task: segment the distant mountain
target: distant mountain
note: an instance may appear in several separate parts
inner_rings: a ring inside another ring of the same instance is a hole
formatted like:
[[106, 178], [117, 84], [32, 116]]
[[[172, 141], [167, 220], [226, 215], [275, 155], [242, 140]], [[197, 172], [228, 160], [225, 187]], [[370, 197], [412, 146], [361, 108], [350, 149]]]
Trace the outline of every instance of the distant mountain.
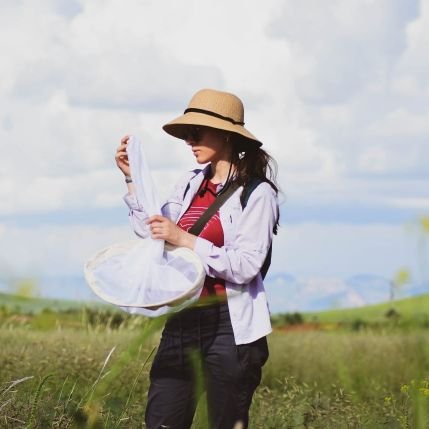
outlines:
[[[346, 279], [328, 278], [314, 278], [298, 279], [288, 273], [276, 273], [275, 275], [268, 277], [265, 283], [272, 313], [300, 311], [304, 312], [321, 311], [330, 309], [353, 308], [382, 303], [388, 301], [390, 296], [390, 281], [383, 277], [365, 273], [356, 275]], [[395, 295], [395, 299], [410, 297], [422, 294], [429, 293], [429, 284], [409, 284], [398, 290]]]
[[[39, 297], [64, 300], [83, 301], [101, 301], [92, 291], [84, 279], [83, 275], [66, 275], [62, 276], [51, 276], [35, 277], [29, 280], [33, 283], [32, 290], [28, 290], [28, 295], [34, 297]], [[3, 292], [11, 294], [18, 294], [22, 279], [9, 278], [0, 282], [0, 292]]]
[[[79, 309], [89, 304], [87, 301], [77, 301], [48, 298], [26, 297], [0, 292], [0, 306], [16, 313], [39, 313], [45, 309], [49, 309], [57, 311], [63, 311], [71, 309]], [[108, 304], [104, 305], [101, 301], [96, 303], [91, 303], [90, 306], [98, 308], [109, 308]]]
[[[352, 308], [381, 303], [389, 300], [390, 284], [387, 278], [367, 273], [360, 273], [346, 279], [334, 278], [319, 278], [315, 277], [299, 278], [290, 273], [281, 272], [269, 274], [265, 282], [271, 313], [324, 311], [330, 309]], [[75, 276], [49, 276], [35, 279], [35, 292], [32, 296], [63, 300], [103, 302], [91, 291], [82, 274]], [[423, 284], [409, 284], [398, 290], [394, 298], [398, 299], [429, 293], [429, 283]], [[17, 290], [10, 286], [17, 282], [10, 279], [0, 283], [0, 292], [5, 292], [11, 294], [16, 294]]]

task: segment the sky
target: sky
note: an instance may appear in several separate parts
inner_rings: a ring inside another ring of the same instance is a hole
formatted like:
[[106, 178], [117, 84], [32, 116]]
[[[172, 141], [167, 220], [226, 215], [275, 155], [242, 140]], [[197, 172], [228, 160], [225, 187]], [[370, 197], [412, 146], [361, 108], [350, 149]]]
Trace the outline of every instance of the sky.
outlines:
[[[165, 198], [183, 172], [196, 167], [187, 145], [163, 132], [160, 126], [183, 113], [193, 93], [202, 88], [213, 88], [236, 93], [244, 101], [246, 127], [263, 142], [265, 149], [277, 160], [281, 195], [281, 230], [275, 240], [271, 276], [287, 273], [304, 280], [320, 279], [319, 289], [363, 272], [390, 278], [400, 267], [408, 267], [417, 280], [422, 277], [419, 261], [417, 220], [429, 212], [429, 29], [429, 1], [399, 0], [268, 0], [261, 2], [215, 0], [125, 0], [2, 0], [0, 4], [0, 96], [0, 139], [3, 150], [0, 166], [0, 270], [3, 276], [80, 276], [84, 261], [100, 248], [132, 237], [123, 196], [127, 191], [121, 174], [115, 165], [114, 154], [123, 134], [136, 134], [143, 142], [160, 197]], [[288, 292], [278, 289], [278, 296]]]

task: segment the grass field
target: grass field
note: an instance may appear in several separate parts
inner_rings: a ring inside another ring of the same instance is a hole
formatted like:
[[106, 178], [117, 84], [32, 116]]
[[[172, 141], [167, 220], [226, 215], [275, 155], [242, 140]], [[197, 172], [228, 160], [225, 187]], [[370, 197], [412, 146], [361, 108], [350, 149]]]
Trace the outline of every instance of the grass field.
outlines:
[[[359, 318], [369, 322], [383, 320], [387, 311], [391, 308], [395, 308], [402, 317], [410, 319], [418, 316], [425, 317], [429, 317], [429, 294], [425, 294], [417, 296], [385, 303], [354, 308], [342, 309], [337, 309], [325, 311], [303, 313], [304, 320], [308, 322], [316, 320], [325, 323], [334, 323], [355, 320]], [[71, 309], [80, 309], [84, 307], [88, 307], [102, 309], [111, 309], [116, 307], [100, 302], [85, 302], [61, 300], [42, 298], [32, 298], [8, 294], [0, 292], [0, 306], [15, 313], [38, 313], [45, 309], [49, 309], [55, 311], [63, 311]]]
[[9, 294], [0, 292], [0, 308], [16, 313], [22, 314], [29, 313], [37, 314], [45, 309], [49, 309], [53, 311], [63, 311], [73, 309], [79, 309], [83, 307], [88, 306], [99, 308], [107, 308], [108, 306], [100, 302], [92, 302], [90, 303], [86, 302], [63, 300], [58, 299], [38, 298], [29, 297]]
[[[277, 428], [429, 428], [429, 332], [383, 334], [367, 332], [321, 332], [285, 333], [277, 332], [269, 337], [271, 357], [264, 369], [263, 381], [255, 396], [251, 412], [251, 428], [266, 429]], [[1, 348], [0, 353], [0, 428], [67, 428], [71, 427], [144, 428], [143, 420], [150, 362], [146, 362], [157, 341], [158, 327], [152, 330], [142, 325], [139, 329], [108, 330], [104, 328], [39, 330], [22, 328], [0, 329]], [[202, 405], [195, 419], [194, 428], [205, 428]]]
[[[150, 362], [159, 337], [162, 322], [159, 318], [150, 320], [110, 311], [107, 307], [88, 309], [78, 306], [73, 309], [63, 307], [61, 312], [43, 309], [41, 302], [36, 303], [37, 313], [32, 315], [18, 314], [12, 310], [16, 307], [13, 296], [0, 314], [0, 428], [144, 428], [144, 414]], [[269, 337], [270, 357], [264, 369], [262, 383], [255, 395], [251, 411], [251, 429], [311, 428], [315, 429], [384, 428], [429, 428], [429, 330], [412, 324], [405, 330], [393, 323], [392, 329], [372, 329], [370, 325], [358, 331], [348, 329], [276, 331]], [[347, 317], [373, 320], [384, 315], [387, 305], [353, 310], [350, 317], [346, 311], [318, 313], [317, 318], [334, 325]], [[412, 299], [394, 303], [397, 311], [411, 320], [414, 316]], [[204, 404], [202, 399], [193, 428], [206, 428]], [[26, 301], [27, 308], [34, 312], [34, 302]], [[429, 307], [421, 307], [423, 315], [429, 312]], [[424, 295], [417, 302], [427, 302]]]

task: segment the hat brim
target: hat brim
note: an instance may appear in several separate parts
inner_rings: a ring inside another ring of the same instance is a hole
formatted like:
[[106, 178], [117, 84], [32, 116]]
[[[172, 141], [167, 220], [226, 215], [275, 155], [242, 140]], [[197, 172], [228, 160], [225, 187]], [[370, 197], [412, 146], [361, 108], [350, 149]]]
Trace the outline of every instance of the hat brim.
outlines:
[[259, 147], [263, 144], [242, 125], [234, 124], [232, 122], [202, 113], [196, 112], [188, 112], [169, 122], [162, 127], [164, 131], [173, 136], [180, 139], [185, 139], [187, 127], [191, 125], [199, 125], [232, 132], [244, 143], [256, 145]]

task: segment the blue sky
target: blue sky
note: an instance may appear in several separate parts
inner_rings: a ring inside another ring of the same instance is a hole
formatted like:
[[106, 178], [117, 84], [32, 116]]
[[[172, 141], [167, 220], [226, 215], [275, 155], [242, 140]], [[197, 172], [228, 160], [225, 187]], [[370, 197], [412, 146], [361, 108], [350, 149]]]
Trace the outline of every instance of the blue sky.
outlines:
[[182, 172], [195, 166], [187, 146], [162, 132], [161, 125], [180, 114], [195, 91], [206, 86], [236, 93], [244, 100], [246, 127], [264, 143], [264, 147], [277, 159], [282, 190], [282, 231], [276, 239], [272, 273], [288, 273], [303, 279], [321, 278], [324, 283], [367, 272], [390, 278], [400, 266], [408, 266], [418, 276], [417, 234], [412, 222], [429, 213], [429, 55], [429, 1], [375, 0], [309, 0], [225, 1], [183, 1], [95, 0], [90, 2], [46, 0], [38, 2], [4, 0], [0, 6], [0, 22], [2, 29], [0, 68], [0, 137], [3, 149], [0, 171], [0, 269], [8, 275], [79, 275], [84, 261], [100, 247], [131, 237], [123, 197], [126, 188], [114, 164], [114, 153], [122, 135], [133, 132], [143, 141], [161, 197], [165, 197]]

